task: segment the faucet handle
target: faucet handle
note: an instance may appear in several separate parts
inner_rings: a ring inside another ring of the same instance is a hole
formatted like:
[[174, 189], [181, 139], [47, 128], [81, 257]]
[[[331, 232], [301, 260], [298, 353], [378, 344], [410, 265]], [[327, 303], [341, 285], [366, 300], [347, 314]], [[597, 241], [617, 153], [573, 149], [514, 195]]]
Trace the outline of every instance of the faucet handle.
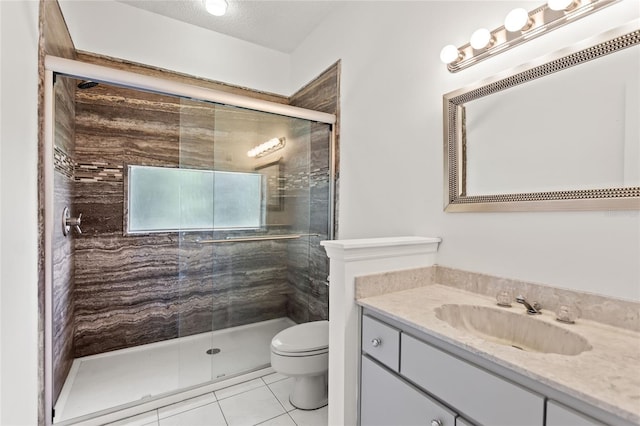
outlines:
[[556, 320], [564, 323], [571, 324], [575, 323], [576, 313], [572, 306], [568, 305], [561, 305], [558, 311], [556, 316]]
[[498, 306], [505, 307], [511, 307], [511, 303], [513, 299], [512, 294], [509, 290], [503, 290], [498, 293], [496, 297], [497, 303]]

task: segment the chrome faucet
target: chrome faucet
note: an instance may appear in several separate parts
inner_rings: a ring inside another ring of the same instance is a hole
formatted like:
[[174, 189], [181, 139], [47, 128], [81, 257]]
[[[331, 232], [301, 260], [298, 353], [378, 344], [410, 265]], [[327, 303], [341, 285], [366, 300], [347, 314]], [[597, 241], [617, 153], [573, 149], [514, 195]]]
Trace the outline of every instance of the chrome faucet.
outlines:
[[520, 295], [516, 297], [516, 301], [521, 304], [525, 305], [528, 314], [531, 315], [541, 314], [540, 310], [541, 308], [539, 304], [538, 303], [534, 303], [533, 305], [529, 304], [526, 300], [522, 295]]

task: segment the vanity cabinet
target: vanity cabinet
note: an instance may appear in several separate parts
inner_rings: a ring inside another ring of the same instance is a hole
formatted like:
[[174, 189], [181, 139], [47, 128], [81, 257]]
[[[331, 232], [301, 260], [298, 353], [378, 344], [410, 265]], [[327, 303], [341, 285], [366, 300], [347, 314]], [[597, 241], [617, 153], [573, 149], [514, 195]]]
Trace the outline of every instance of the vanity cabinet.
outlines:
[[399, 377], [366, 356], [362, 357], [361, 425], [374, 426], [409, 426], [418, 425], [455, 426], [456, 414], [446, 407], [431, 399], [425, 394]]
[[443, 401], [460, 410], [481, 424], [496, 425], [542, 426], [544, 422], [544, 397], [501, 378], [438, 349], [403, 332], [401, 339], [401, 349], [400, 374], [415, 383]]
[[368, 354], [395, 372], [399, 371], [400, 330], [399, 330], [369, 316], [363, 316], [362, 321], [362, 336], [363, 348], [365, 348]]
[[594, 419], [561, 404], [548, 399], [547, 403], [546, 422], [546, 426], [603, 426], [605, 425]]
[[512, 426], [603, 426], [604, 424], [513, 381], [439, 348], [432, 344], [434, 337], [426, 337], [394, 320], [388, 320], [394, 325], [386, 324], [384, 316], [376, 313], [374, 318], [368, 314], [362, 315], [362, 339], [360, 409], [360, 426], [381, 425], [422, 425], [445, 426], [499, 425]]

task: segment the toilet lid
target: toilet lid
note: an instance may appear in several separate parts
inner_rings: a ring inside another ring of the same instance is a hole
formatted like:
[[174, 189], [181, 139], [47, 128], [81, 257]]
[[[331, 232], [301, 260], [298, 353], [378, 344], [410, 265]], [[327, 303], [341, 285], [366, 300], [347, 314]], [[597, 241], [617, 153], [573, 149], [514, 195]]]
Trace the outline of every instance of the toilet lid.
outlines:
[[293, 326], [278, 333], [272, 340], [272, 347], [279, 352], [305, 352], [314, 351], [328, 347], [328, 343], [329, 325], [328, 321], [314, 321]]

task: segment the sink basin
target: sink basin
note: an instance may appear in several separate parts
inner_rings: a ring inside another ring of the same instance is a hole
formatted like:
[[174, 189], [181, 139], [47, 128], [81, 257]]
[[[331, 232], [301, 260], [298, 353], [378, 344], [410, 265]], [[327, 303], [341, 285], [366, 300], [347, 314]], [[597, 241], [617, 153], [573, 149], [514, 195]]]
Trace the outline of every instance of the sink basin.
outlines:
[[523, 313], [488, 307], [471, 305], [445, 304], [435, 309], [436, 317], [459, 330], [471, 333], [485, 340], [519, 349], [524, 351], [570, 355], [577, 355], [592, 348], [586, 339], [581, 336], [566, 329], [527, 315]]

